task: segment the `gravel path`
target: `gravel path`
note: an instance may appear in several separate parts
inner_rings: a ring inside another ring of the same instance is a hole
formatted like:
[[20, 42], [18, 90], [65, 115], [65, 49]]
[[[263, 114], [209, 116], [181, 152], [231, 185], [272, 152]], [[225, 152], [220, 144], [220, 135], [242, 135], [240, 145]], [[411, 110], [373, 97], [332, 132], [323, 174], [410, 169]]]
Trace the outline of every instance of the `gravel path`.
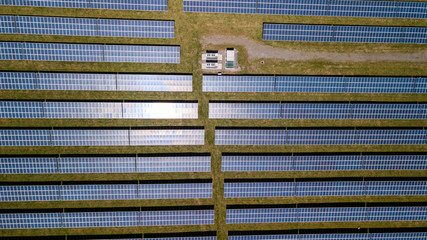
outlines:
[[222, 45], [226, 44], [243, 46], [247, 49], [249, 58], [250, 60], [259, 59], [280, 59], [288, 61], [308, 61], [319, 60], [335, 62], [427, 62], [427, 52], [413, 53], [345, 53], [312, 51], [287, 50], [279, 48], [261, 44], [255, 41], [241, 37], [216, 35], [218, 36], [212, 36], [204, 37], [201, 42], [205, 48], [208, 44], [217, 45]]

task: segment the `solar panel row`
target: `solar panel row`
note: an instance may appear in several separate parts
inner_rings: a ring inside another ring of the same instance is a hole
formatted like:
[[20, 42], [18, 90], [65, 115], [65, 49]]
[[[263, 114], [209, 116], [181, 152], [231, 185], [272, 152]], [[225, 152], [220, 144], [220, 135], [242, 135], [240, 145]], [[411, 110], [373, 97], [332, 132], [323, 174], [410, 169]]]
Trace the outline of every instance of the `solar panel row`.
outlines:
[[272, 223], [295, 222], [327, 222], [380, 221], [427, 221], [427, 207], [343, 207], [341, 208], [270, 208], [248, 209], [227, 209], [226, 218], [226, 223], [229, 224], [252, 223]]
[[158, 38], [174, 38], [174, 21], [139, 20], [98, 19], [92, 18], [74, 18], [52, 17], [24, 16], [18, 16], [0, 15], [0, 21], [2, 28], [0, 28], [0, 33], [15, 34], [28, 34], [51, 35], [93, 36], [118, 37]]
[[397, 195], [427, 195], [427, 181], [351, 181], [342, 181], [340, 182], [228, 182], [224, 183], [224, 198], [231, 198], [265, 197], [298, 197], [321, 196], [374, 196]]
[[91, 129], [81, 130], [74, 129], [62, 130], [32, 130], [0, 129], [0, 146], [115, 146], [138, 145], [204, 145], [204, 129], [155, 129], [133, 130], [112, 129], [106, 130]]
[[137, 199], [180, 199], [203, 198], [212, 198], [212, 183], [185, 183], [183, 184], [108, 184], [102, 185], [98, 184], [92, 185], [24, 185], [0, 186], [0, 202], [13, 201], [67, 201], [90, 200], [114, 200]]
[[65, 61], [88, 62], [127, 62], [150, 63], [180, 63], [180, 46], [160, 46], [126, 45], [83, 44], [46, 43], [20, 42], [0, 42], [0, 60], [17, 60], [40, 61]]
[[330, 156], [222, 156], [222, 171], [337, 171], [360, 170], [427, 170], [427, 155], [346, 155], [334, 155]]
[[398, 232], [396, 233], [353, 233], [331, 234], [315, 234], [281, 235], [253, 235], [231, 236], [228, 237], [229, 240], [266, 240], [275, 239], [298, 240], [422, 240], [427, 238], [427, 232]]
[[302, 41], [325, 42], [349, 42], [372, 43], [399, 43], [422, 44], [427, 44], [427, 28], [423, 27], [389, 27], [367, 26], [352, 26], [318, 25], [281, 24], [275, 24], [265, 23], [263, 30], [263, 40], [280, 41]]
[[312, 92], [335, 93], [427, 93], [427, 78], [393, 77], [339, 77], [317, 76], [252, 76], [248, 75], [244, 76], [210, 75], [203, 75], [203, 92]]
[[198, 104], [194, 103], [138, 102], [50, 102], [0, 101], [0, 118], [68, 118], [119, 119], [198, 119]]
[[223, 102], [225, 103], [209, 103], [209, 118], [220, 119], [427, 119], [427, 104], [340, 104], [318, 103], [231, 103]]
[[215, 144], [218, 145], [374, 145], [378, 144], [389, 145], [403, 144], [410, 145], [417, 144], [415, 145], [426, 144], [426, 139], [427, 130], [387, 129], [365, 130], [314, 130], [310, 129], [306, 130], [298, 129], [293, 130], [277, 129], [215, 129]]
[[0, 229], [20, 229], [43, 228], [74, 228], [97, 227], [118, 227], [141, 226], [194, 225], [214, 224], [214, 210], [179, 210], [177, 211], [138, 211], [130, 212], [76, 212], [54, 213], [31, 213], [9, 214], [0, 214]]
[[327, 16], [350, 17], [367, 17], [402, 18], [427, 18], [427, 14], [425, 10], [427, 6], [425, 2], [389, 1], [371, 1], [349, 0], [318, 0], [314, 1], [302, 0], [215, 0], [184, 0], [184, 11], [189, 12], [204, 12], [227, 13], [258, 14], [293, 15], [314, 16]]
[[0, 0], [0, 5], [24, 6], [41, 7], [49, 7], [72, 8], [83, 8], [106, 9], [133, 10], [146, 11], [167, 11], [167, 0]]
[[192, 75], [171, 75], [149, 74], [102, 74], [92, 73], [88, 74], [80, 73], [45, 73], [23, 72], [0, 72], [0, 89], [31, 90], [79, 90], [102, 91], [179, 91], [192, 92]]
[[211, 160], [210, 156], [154, 156], [152, 157], [70, 157], [48, 158], [37, 158], [33, 157], [25, 158], [18, 158], [14, 157], [0, 158], [0, 174], [42, 174], [65, 173], [143, 173], [166, 172], [210, 172]]

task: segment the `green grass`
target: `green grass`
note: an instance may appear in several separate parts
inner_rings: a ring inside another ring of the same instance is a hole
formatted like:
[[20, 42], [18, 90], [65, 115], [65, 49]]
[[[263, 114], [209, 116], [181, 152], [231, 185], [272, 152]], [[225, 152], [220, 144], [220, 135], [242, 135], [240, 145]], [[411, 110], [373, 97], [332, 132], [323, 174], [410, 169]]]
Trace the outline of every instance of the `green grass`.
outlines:
[[[322, 228], [372, 228], [427, 227], [427, 222], [372, 222], [320, 223], [252, 224], [229, 225], [225, 223], [226, 204], [275, 204], [312, 202], [382, 202], [389, 201], [412, 202], [425, 201], [425, 197], [418, 196], [279, 198], [224, 199], [223, 179], [242, 178], [306, 178], [349, 177], [427, 177], [427, 171], [354, 171], [336, 172], [332, 171], [298, 172], [221, 172], [221, 152], [269, 153], [364, 152], [427, 152], [424, 145], [326, 146], [214, 146], [215, 126], [290, 127], [426, 127], [427, 120], [218, 120], [208, 119], [208, 104], [210, 100], [225, 101], [229, 100], [262, 101], [319, 101], [360, 102], [427, 102], [427, 94], [355, 94], [311, 93], [202, 93], [202, 73], [198, 62], [204, 49], [200, 42], [201, 37], [222, 34], [248, 38], [262, 44], [285, 49], [308, 51], [372, 53], [408, 53], [427, 52], [426, 46], [421, 44], [379, 44], [284, 42], [262, 41], [262, 26], [264, 22], [286, 23], [400, 26], [427, 26], [427, 20], [415, 19], [336, 18], [328, 17], [251, 15], [199, 13], [182, 13], [182, 0], [169, 0], [169, 12], [153, 12], [83, 9], [55, 9], [24, 7], [0, 7], [0, 15], [29, 15], [137, 19], [163, 19], [175, 21], [175, 39], [167, 39], [49, 36], [25, 35], [0, 35], [0, 41], [55, 42], [69, 43], [181, 45], [181, 64], [117, 63], [48, 62], [16, 61], [0, 61], [0, 71], [45, 71], [135, 73], [177, 73], [192, 74], [194, 91], [189, 93], [167, 92], [16, 91], [0, 90], [1, 99], [20, 100], [152, 100], [178, 101], [182, 100], [199, 101], [199, 118], [192, 120], [112, 120], [100, 119], [96, 120], [26, 119], [0, 119], [0, 127], [91, 127], [95, 126], [114, 127], [183, 126], [203, 126], [205, 130], [205, 146], [137, 146], [115, 147], [0, 147], [0, 154], [34, 155], [54, 154], [133, 154], [189, 152], [194, 153], [210, 153], [212, 160], [211, 173], [105, 174], [0, 175], [0, 182], [49, 181], [153, 180], [158, 179], [212, 179], [214, 190], [212, 199], [173, 200], [87, 201], [51, 202], [0, 203], [0, 208], [57, 208], [147, 206], [172, 206], [215, 205], [215, 225], [187, 226], [58, 229], [0, 230], [0, 236], [41, 236], [161, 233], [201, 231], [217, 231], [218, 239], [225, 240], [229, 230], [273, 230]], [[205, 48], [236, 47], [239, 52], [238, 61], [242, 71], [238, 74], [277, 74], [320, 75], [427, 76], [427, 63], [387, 62], [370, 63], [364, 62], [288, 61], [266, 59], [262, 66], [259, 59], [250, 60], [244, 46], [210, 45]]]

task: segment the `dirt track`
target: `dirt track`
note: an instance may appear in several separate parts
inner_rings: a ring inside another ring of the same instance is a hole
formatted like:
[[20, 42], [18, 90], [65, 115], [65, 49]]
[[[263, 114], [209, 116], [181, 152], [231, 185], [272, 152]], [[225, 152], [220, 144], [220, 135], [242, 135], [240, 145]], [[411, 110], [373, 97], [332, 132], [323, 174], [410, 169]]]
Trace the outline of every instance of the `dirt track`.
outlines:
[[248, 52], [248, 56], [250, 60], [259, 59], [281, 59], [287, 61], [311, 61], [318, 60], [336, 62], [427, 62], [427, 52], [415, 53], [348, 53], [304, 51], [283, 49], [261, 44], [255, 41], [246, 38], [231, 36], [224, 36], [219, 35], [213, 36], [204, 37], [201, 42], [204, 47], [209, 44], [216, 45], [222, 45], [226, 44], [244, 46]]

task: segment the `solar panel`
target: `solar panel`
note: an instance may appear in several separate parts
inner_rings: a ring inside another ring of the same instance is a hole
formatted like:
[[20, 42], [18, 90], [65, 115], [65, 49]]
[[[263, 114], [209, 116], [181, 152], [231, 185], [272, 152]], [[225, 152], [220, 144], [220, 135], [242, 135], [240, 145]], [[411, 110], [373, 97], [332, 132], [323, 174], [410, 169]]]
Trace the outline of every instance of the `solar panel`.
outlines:
[[140, 20], [128, 20], [106, 19], [84, 18], [45, 17], [31, 16], [13, 16], [1, 15], [0, 20], [2, 26], [0, 33], [17, 34], [59, 35], [84, 36], [124, 37], [155, 38], [174, 38], [174, 21]]
[[55, 185], [29, 185], [25, 186], [21, 185], [14, 185], [10, 186], [0, 186], [0, 202], [19, 201], [56, 201], [60, 200], [59, 197], [59, 187]]
[[0, 229], [22, 229], [53, 228], [61, 228], [61, 213], [20, 213], [18, 214], [0, 214]]
[[130, 145], [204, 145], [204, 129], [146, 129], [144, 130], [130, 130]]
[[0, 89], [7, 89], [26, 90], [30, 90], [37, 89], [37, 85], [35, 75], [35, 73], [19, 72], [0, 72]]
[[427, 237], [427, 232], [398, 232], [396, 233], [362, 233], [354, 234], [350, 233], [330, 234], [306, 234], [274, 235], [234, 235], [228, 236], [228, 240], [260, 240], [275, 239], [298, 240], [371, 240], [369, 239], [376, 240], [421, 240]]
[[156, 75], [128, 74], [118, 74], [117, 77], [117, 90], [120, 91], [179, 91], [192, 92], [192, 75]]
[[9, 129], [11, 130], [0, 129], [0, 146], [47, 146], [51, 145], [50, 134], [50, 130], [27, 130]]
[[133, 212], [68, 212], [62, 213], [62, 220], [64, 228], [74, 228], [97, 227], [119, 227], [134, 226], [138, 226], [139, 218], [139, 212]]
[[11, 101], [0, 101], [0, 118], [43, 118], [43, 109], [42, 102], [31, 102]]
[[224, 198], [234, 198], [257, 197], [291, 197], [295, 196], [295, 183], [291, 182], [225, 182], [224, 185]]
[[180, 63], [180, 46], [152, 46], [130, 45], [110, 45], [88, 44], [60, 44], [54, 43], [0, 42], [1, 52], [0, 60], [21, 60], [44, 61], [66, 61], [89, 62], [129, 62], [152, 63]]
[[370, 144], [374, 145], [379, 144], [388, 144], [392, 145], [399, 144], [413, 144], [420, 145], [426, 143], [426, 132], [423, 130], [382, 129], [368, 130], [315, 130], [295, 129], [291, 130], [279, 129], [215, 129], [215, 144], [218, 145], [343, 145]]
[[[47, 90], [80, 90], [103, 91], [116, 91], [116, 75], [112, 74], [93, 74], [71, 73], [36, 73], [37, 86], [38, 87], [34, 89]], [[12, 75], [15, 73], [11, 73]]]
[[118, 200], [133, 199], [137, 199], [137, 184], [99, 184], [95, 185], [60, 185], [61, 195], [61, 200], [67, 201], [88, 200]]
[[208, 237], [178, 237], [162, 238], [145, 238], [143, 239], [150, 240], [215, 240], [218, 238], [215, 236], [210, 236]]
[[179, 210], [175, 211], [141, 211], [141, 218], [140, 222], [141, 226], [155, 226], [178, 225], [197, 225], [214, 224], [214, 210]]
[[281, 107], [280, 103], [209, 103], [209, 118], [218, 119], [276, 119], [281, 118]]
[[198, 119], [198, 103], [164, 103], [156, 102], [148, 103], [150, 102], [142, 103], [134, 103], [125, 102], [123, 105], [123, 118], [151, 119]]
[[71, 130], [51, 130], [52, 140], [52, 146], [120, 146], [129, 145], [129, 137], [128, 130], [92, 130], [94, 129], [86, 130], [78, 130], [75, 129]]
[[225, 76], [203, 75], [203, 91], [206, 92], [322, 92], [339, 93], [337, 92], [348, 93], [426, 93], [427, 83], [426, 78], [398, 77], [340, 77], [318, 76], [248, 76]]
[[203, 198], [212, 198], [212, 183], [189, 183], [187, 184], [140, 184], [138, 189], [138, 193], [139, 199], [180, 199]]
[[5, 158], [0, 158], [0, 174], [50, 174], [57, 173], [57, 162], [56, 158], [20, 158], [9, 157]]
[[207, 75], [203, 75], [203, 92], [274, 92], [274, 76], [227, 76]]
[[372, 43], [418, 43], [423, 44], [427, 43], [427, 28], [417, 27], [391, 27], [369, 26], [349, 26], [317, 25], [282, 24], [275, 24], [265, 23], [263, 31], [263, 40], [280, 41], [302, 41], [325, 42], [349, 42]]
[[365, 183], [366, 185], [366, 195], [427, 195], [427, 182], [423, 181], [369, 181]]
[[62, 157], [58, 159], [58, 163], [59, 173], [125, 173], [136, 172], [135, 167], [135, 157], [68, 157], [62, 158]]
[[317, 0], [313, 1], [305, 0], [256, 0], [249, 0], [245, 1], [241, 0], [211, 0], [207, 1], [197, 0], [184, 0], [184, 11], [191, 12], [206, 12], [229, 13], [264, 14], [287, 15], [320, 16], [360, 17], [389, 18], [427, 18], [427, 15], [424, 10], [427, 5], [423, 2], [409, 2], [387, 1], [366, 1], [344, 0]]
[[357, 181], [351, 182], [353, 181], [344, 181], [340, 182], [296, 182], [296, 196], [300, 197], [313, 196], [360, 196], [365, 195], [365, 182]]
[[5, 1], [0, 2], [1, 5], [29, 6], [40, 7], [50, 7], [73, 8], [86, 8], [109, 9], [129, 10], [150, 11], [167, 11], [167, 0], [142, 0], [144, 1], [136, 0], [96, 0], [35, 0], [8, 0], [7, 2]]
[[427, 214], [426, 207], [344, 207], [340, 208], [270, 208], [248, 209], [227, 209], [227, 215], [226, 219], [227, 224], [248, 223], [269, 223], [292, 222], [350, 222], [373, 221], [423, 221], [427, 219]]
[[363, 170], [427, 170], [427, 155], [352, 155], [310, 156], [230, 156], [226, 155], [222, 157], [222, 171], [328, 171]]
[[137, 172], [144, 172], [148, 173], [151, 172], [210, 172], [211, 160], [211, 156], [160, 156], [158, 157], [138, 157], [136, 163], [137, 168]]
[[293, 156], [224, 156], [223, 154], [222, 159], [221, 167], [222, 165], [222, 171], [291, 171], [293, 167]]
[[184, 12], [205, 12], [228, 13], [240, 13], [245, 14], [256, 13], [256, 8], [257, 0], [198, 0], [184, 0]]
[[43, 102], [44, 114], [45, 118], [74, 118], [83, 119], [87, 118], [92, 119], [112, 119], [123, 118], [122, 115], [123, 114], [122, 103], [112, 102]]

